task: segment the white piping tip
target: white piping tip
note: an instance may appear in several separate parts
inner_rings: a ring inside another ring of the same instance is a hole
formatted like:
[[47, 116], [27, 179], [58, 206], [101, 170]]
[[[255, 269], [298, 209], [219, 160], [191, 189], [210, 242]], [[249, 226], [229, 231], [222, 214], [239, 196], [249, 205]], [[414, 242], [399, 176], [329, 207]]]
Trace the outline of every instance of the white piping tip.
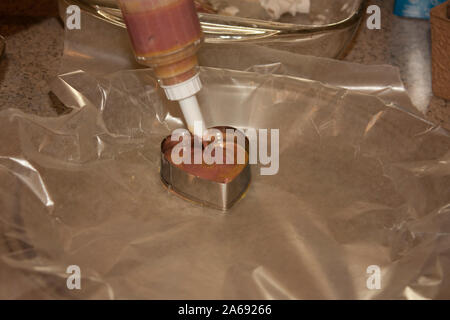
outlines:
[[179, 100], [179, 103], [186, 122], [188, 128], [190, 132], [194, 133], [194, 135], [201, 136], [201, 138], [206, 130], [205, 125], [199, 105], [197, 99], [195, 95], [194, 95], [187, 98]]

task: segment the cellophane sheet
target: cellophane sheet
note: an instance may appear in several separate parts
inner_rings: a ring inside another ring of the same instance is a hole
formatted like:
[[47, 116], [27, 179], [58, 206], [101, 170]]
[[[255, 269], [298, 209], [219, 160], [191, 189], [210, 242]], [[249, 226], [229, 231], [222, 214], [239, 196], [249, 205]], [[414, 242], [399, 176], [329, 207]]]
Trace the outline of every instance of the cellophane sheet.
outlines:
[[[415, 110], [405, 92], [395, 68], [387, 66], [366, 66], [292, 54], [255, 46], [220, 47], [208, 45], [199, 53], [203, 66], [200, 73], [204, 88], [198, 96], [208, 126], [226, 125], [244, 128], [279, 130], [279, 172], [274, 175], [260, 175], [261, 165], [252, 165], [252, 182], [246, 195], [230, 211], [222, 212], [185, 201], [164, 188], [159, 175], [160, 143], [172, 130], [185, 126], [178, 106], [166, 100], [150, 70], [136, 68], [124, 30], [84, 14], [82, 30], [66, 31], [66, 44], [61, 73], [52, 84], [54, 93], [71, 111], [51, 119], [23, 113], [13, 108], [0, 113], [0, 298], [199, 299], [413, 299], [450, 298], [450, 134], [424, 120]], [[67, 281], [71, 266], [78, 266], [81, 273], [81, 290], [68, 290]]]

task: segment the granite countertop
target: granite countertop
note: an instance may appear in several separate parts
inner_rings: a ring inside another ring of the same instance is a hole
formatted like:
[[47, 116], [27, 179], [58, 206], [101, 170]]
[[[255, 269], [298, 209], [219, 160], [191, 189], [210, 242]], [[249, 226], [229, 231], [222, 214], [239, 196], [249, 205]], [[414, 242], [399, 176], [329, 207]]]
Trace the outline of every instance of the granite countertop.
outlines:
[[[5, 56], [0, 61], [0, 110], [13, 107], [40, 115], [49, 116], [60, 114], [68, 110], [50, 93], [48, 81], [57, 74], [64, 46], [64, 32], [62, 22], [58, 19], [56, 0], [26, 0], [0, 3], [0, 34], [8, 38]], [[400, 18], [392, 15], [394, 0], [369, 0], [369, 3], [379, 5], [382, 9], [382, 30], [369, 30], [362, 25], [343, 60], [367, 64], [387, 64], [398, 66], [403, 80], [412, 100], [432, 121], [450, 129], [450, 102], [432, 96], [431, 87], [431, 45], [429, 21], [424, 20]]]

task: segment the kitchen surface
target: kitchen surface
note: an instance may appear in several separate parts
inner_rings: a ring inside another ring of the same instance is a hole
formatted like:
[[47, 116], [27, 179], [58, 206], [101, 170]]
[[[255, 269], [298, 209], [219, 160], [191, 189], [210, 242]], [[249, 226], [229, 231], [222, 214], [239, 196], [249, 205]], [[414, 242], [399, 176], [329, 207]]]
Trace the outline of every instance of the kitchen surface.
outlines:
[[[47, 0], [33, 1], [3, 1], [0, 5], [1, 19], [0, 34], [7, 38], [6, 54], [0, 61], [0, 110], [13, 107], [40, 115], [53, 116], [64, 112], [65, 108], [49, 91], [48, 81], [57, 74], [64, 44], [64, 34], [63, 25], [59, 18], [55, 1]], [[431, 90], [431, 41], [429, 21], [425, 20], [398, 17], [393, 14], [394, 0], [370, 0], [368, 4], [378, 4], [381, 8], [381, 30], [370, 30], [363, 25], [359, 29], [357, 35], [344, 56], [343, 60], [365, 64], [389, 64], [399, 67], [403, 81], [413, 102], [432, 122], [450, 129], [450, 102], [433, 96]]]

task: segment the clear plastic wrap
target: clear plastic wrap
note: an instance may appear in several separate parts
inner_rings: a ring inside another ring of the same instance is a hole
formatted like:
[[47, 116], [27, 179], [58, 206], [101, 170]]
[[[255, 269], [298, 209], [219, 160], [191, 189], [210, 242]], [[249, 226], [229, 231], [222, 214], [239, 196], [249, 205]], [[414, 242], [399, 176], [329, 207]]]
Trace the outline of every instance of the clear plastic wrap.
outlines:
[[[207, 126], [224, 125], [252, 128], [280, 129], [280, 170], [276, 176], [260, 176], [258, 164], [252, 168], [252, 183], [245, 197], [226, 214], [184, 201], [165, 189], [159, 178], [160, 141], [175, 128], [184, 126], [178, 106], [165, 100], [149, 70], [124, 70], [118, 63], [117, 72], [103, 72], [116, 61], [127, 61], [123, 48], [112, 54], [97, 43], [98, 60], [93, 54], [84, 60], [88, 47], [76, 52], [68, 34], [62, 75], [52, 83], [53, 91], [73, 111], [55, 118], [42, 118], [12, 109], [0, 112], [0, 226], [1, 230], [0, 293], [1, 298], [85, 298], [220, 299], [399, 298], [450, 298], [450, 134], [395, 104], [403, 98], [397, 75], [389, 79], [388, 67], [382, 67], [366, 80], [366, 91], [345, 87], [355, 70], [347, 64], [329, 61], [328, 67], [341, 72], [342, 82], [333, 74], [316, 74], [316, 81], [295, 77], [295, 61], [284, 62], [281, 56], [275, 65], [264, 64], [251, 68], [254, 72], [202, 67], [201, 77], [205, 86], [199, 96]], [[66, 268], [77, 264], [81, 270], [81, 291], [66, 288]], [[374, 265], [381, 269], [381, 289], [373, 290], [367, 288], [367, 268]], [[298, 56], [298, 77], [316, 73], [300, 62], [326, 66], [325, 60]], [[237, 56], [232, 65], [238, 66], [241, 59]]]

